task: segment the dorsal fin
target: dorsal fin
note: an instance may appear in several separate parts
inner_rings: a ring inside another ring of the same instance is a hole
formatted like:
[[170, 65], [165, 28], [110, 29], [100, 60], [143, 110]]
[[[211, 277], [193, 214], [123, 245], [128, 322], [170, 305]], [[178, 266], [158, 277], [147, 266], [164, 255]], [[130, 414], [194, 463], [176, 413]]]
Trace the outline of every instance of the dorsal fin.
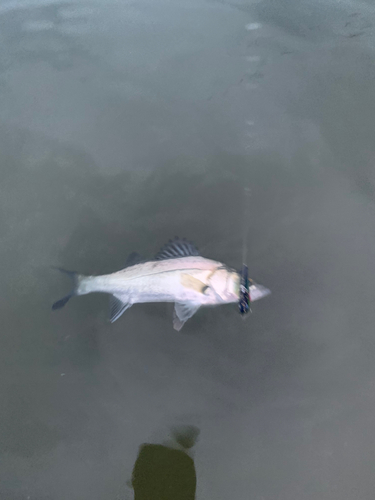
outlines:
[[130, 267], [140, 263], [145, 262], [145, 261], [141, 255], [136, 252], [132, 252], [128, 257], [125, 264], [125, 268], [128, 267]]
[[185, 239], [175, 237], [175, 239], [168, 242], [158, 253], [155, 257], [156, 260], [162, 260], [178, 258], [193, 256], [199, 256], [199, 253], [196, 247], [190, 242]]

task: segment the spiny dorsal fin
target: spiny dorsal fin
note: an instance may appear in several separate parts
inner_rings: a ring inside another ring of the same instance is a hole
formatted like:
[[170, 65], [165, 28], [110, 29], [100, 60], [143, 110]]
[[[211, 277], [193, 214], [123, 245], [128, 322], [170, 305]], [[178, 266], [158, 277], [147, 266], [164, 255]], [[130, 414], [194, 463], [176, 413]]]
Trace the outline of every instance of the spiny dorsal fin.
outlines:
[[168, 242], [158, 253], [155, 257], [156, 260], [164, 260], [169, 259], [186, 257], [199, 255], [197, 248], [190, 242], [185, 239], [175, 237], [175, 239]]
[[110, 322], [112, 323], [116, 321], [126, 310], [132, 306], [132, 304], [130, 303], [126, 303], [124, 302], [112, 295], [110, 298]]

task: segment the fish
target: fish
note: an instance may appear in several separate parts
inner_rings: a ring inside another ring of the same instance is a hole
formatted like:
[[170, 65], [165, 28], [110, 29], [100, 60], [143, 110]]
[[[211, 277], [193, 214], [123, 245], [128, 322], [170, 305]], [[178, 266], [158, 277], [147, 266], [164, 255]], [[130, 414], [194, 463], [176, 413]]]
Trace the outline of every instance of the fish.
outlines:
[[[111, 323], [119, 319], [126, 310], [136, 303], [169, 302], [174, 303], [173, 326], [175, 330], [180, 331], [186, 321], [194, 315], [201, 306], [214, 306], [238, 302], [240, 298], [240, 273], [234, 269], [220, 262], [202, 257], [193, 243], [175, 236], [156, 255], [153, 260], [145, 261], [139, 254], [134, 252], [130, 254], [123, 269], [110, 274], [94, 276], [87, 276], [60, 268], [56, 269], [68, 275], [73, 280], [73, 288], [70, 293], [52, 305], [53, 310], [61, 309], [74, 296], [84, 295], [95, 292], [100, 292], [110, 294], [110, 318]], [[249, 293], [251, 302], [263, 298], [271, 293], [269, 289], [249, 279]]]

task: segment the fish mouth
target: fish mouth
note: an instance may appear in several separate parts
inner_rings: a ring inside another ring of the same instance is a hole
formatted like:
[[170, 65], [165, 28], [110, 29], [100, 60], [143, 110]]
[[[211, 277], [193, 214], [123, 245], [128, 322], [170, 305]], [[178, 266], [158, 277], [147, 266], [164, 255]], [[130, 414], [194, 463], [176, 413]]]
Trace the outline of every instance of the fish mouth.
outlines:
[[271, 290], [262, 285], [252, 282], [249, 288], [250, 301], [253, 302], [257, 300], [261, 299], [271, 294]]

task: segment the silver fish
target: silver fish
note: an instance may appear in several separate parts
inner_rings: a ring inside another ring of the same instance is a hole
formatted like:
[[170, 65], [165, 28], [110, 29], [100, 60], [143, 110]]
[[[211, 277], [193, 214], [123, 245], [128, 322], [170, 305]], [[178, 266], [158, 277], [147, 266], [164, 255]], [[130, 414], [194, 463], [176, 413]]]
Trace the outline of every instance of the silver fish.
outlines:
[[[94, 292], [102, 292], [111, 294], [110, 305], [110, 321], [114, 322], [130, 307], [135, 303], [158, 302], [175, 302], [173, 322], [174, 327], [178, 332], [187, 320], [194, 315], [201, 306], [210, 306], [238, 302], [239, 296], [240, 277], [238, 272], [220, 262], [208, 259], [200, 256], [195, 246], [184, 239], [175, 238], [162, 248], [152, 261], [144, 262], [138, 254], [133, 253], [129, 257], [125, 268], [112, 274], [96, 276], [85, 276], [59, 268], [60, 271], [70, 275], [74, 282], [74, 288], [68, 295], [53, 304], [52, 310], [62, 308], [72, 296], [88, 294]], [[270, 290], [250, 280], [249, 294], [252, 302], [270, 294]]]

